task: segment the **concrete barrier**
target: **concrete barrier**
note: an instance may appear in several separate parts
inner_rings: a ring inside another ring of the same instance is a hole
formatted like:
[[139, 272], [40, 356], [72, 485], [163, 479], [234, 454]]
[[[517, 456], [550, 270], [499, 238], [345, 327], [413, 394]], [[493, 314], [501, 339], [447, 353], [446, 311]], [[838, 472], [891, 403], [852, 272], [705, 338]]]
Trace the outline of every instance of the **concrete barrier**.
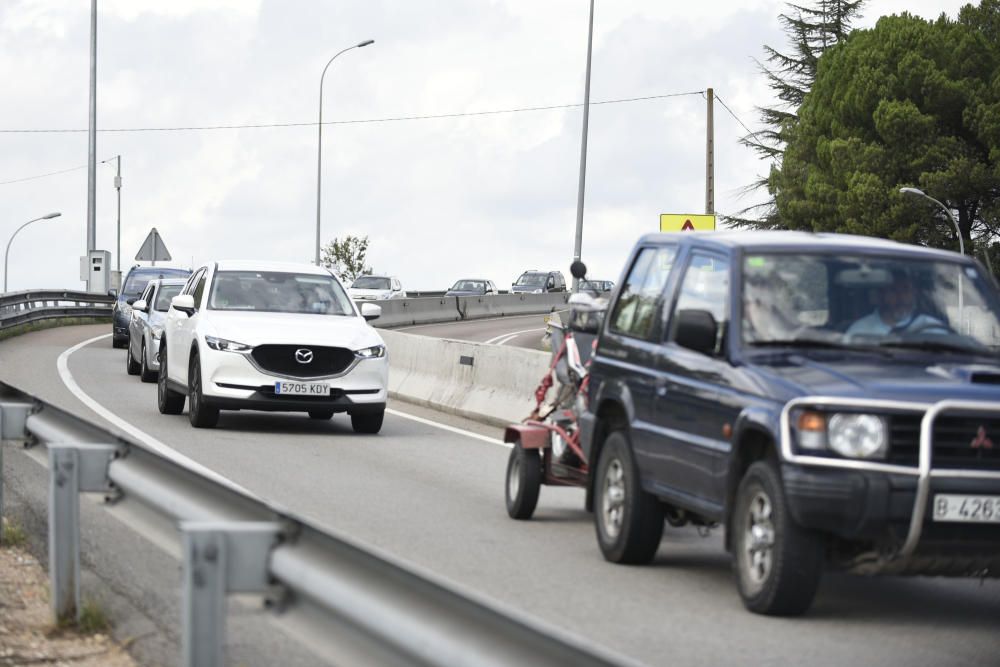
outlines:
[[427, 337], [402, 332], [380, 331], [387, 347], [390, 367], [389, 380], [389, 395], [500, 426], [521, 421], [535, 408], [534, 391], [550, 366], [551, 355], [546, 352]]
[[457, 297], [457, 308], [464, 320], [515, 315], [547, 313], [563, 307], [569, 298], [569, 293], [551, 293], [547, 294], [508, 294], [492, 296], [474, 297]]
[[388, 328], [418, 324], [442, 323], [456, 321], [462, 319], [456, 305], [456, 297], [428, 297], [423, 298], [368, 301], [382, 307], [382, 316], [371, 323], [375, 326], [381, 328]]

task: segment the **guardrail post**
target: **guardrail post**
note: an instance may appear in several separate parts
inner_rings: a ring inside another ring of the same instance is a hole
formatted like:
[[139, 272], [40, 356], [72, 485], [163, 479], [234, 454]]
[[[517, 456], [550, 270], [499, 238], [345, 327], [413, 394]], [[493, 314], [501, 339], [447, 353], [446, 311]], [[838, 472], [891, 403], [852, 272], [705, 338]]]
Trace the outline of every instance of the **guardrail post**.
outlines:
[[221, 667], [224, 663], [226, 597], [227, 593], [265, 593], [270, 589], [271, 583], [268, 567], [270, 552], [280, 539], [282, 527], [279, 523], [261, 522], [186, 522], [182, 522], [184, 567], [183, 582], [183, 667]]
[[48, 443], [50, 475], [49, 496], [49, 566], [51, 607], [54, 621], [58, 623], [70, 620], [78, 621], [80, 610], [80, 588], [79, 584], [80, 554], [79, 493], [105, 491], [109, 490], [108, 466], [118, 450], [114, 445], [68, 444]]
[[0, 403], [0, 546], [4, 541], [3, 523], [4, 511], [4, 478], [3, 451], [2, 442], [10, 440], [23, 440], [27, 438], [27, 432], [25, 426], [27, 418], [34, 406], [29, 403]]

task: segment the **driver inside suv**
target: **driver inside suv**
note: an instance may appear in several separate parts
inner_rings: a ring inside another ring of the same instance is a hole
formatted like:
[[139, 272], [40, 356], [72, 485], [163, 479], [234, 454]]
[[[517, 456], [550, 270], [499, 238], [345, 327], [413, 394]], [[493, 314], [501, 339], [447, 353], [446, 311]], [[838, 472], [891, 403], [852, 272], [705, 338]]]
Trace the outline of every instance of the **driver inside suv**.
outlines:
[[847, 335], [885, 335], [911, 331], [947, 333], [947, 326], [937, 318], [920, 312], [917, 306], [916, 291], [913, 281], [908, 273], [900, 269], [892, 269], [890, 281], [875, 290], [875, 310], [854, 322], [847, 330]]

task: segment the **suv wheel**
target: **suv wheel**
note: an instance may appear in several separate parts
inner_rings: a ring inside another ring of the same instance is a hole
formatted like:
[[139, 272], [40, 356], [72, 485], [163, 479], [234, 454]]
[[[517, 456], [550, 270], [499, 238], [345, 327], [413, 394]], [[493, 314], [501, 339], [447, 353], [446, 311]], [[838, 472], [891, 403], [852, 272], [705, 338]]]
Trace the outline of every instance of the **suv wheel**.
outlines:
[[142, 382], [152, 382], [156, 381], [157, 377], [156, 373], [155, 373], [148, 368], [147, 355], [147, 350], [144, 340], [141, 345], [140, 362], [140, 378]]
[[217, 424], [220, 413], [219, 409], [205, 404], [199, 358], [196, 354], [192, 354], [190, 363], [188, 379], [188, 404], [189, 422], [196, 428], [214, 428]]
[[376, 412], [366, 412], [351, 414], [351, 421], [353, 430], [357, 433], [376, 434], [380, 431], [384, 418], [384, 410], [380, 410]]
[[536, 507], [540, 490], [542, 474], [542, 465], [539, 450], [535, 449], [524, 450], [519, 440], [511, 450], [506, 471], [506, 488], [505, 496], [508, 515], [513, 519], [525, 520], [531, 518]]
[[167, 349], [165, 343], [162, 348], [160, 366], [157, 381], [157, 401], [160, 414], [169, 414], [176, 415], [182, 413], [185, 400], [184, 394], [172, 390], [168, 387], [167, 380]]
[[664, 520], [662, 507], [656, 498], [642, 490], [639, 475], [626, 434], [616, 430], [607, 436], [598, 461], [595, 483], [595, 524], [598, 542], [605, 559], [615, 563], [634, 564], [648, 563], [655, 556], [662, 536]]
[[126, 371], [128, 375], [138, 375], [140, 371], [140, 365], [133, 358], [131, 349], [131, 345], [126, 345]]
[[783, 494], [779, 475], [773, 463], [760, 461], [749, 467], [738, 488], [732, 521], [735, 568], [738, 587], [745, 606], [755, 613], [778, 615], [796, 615], [804, 613], [811, 605], [822, 574], [824, 555], [824, 544], [821, 534], [798, 527], [791, 516]]

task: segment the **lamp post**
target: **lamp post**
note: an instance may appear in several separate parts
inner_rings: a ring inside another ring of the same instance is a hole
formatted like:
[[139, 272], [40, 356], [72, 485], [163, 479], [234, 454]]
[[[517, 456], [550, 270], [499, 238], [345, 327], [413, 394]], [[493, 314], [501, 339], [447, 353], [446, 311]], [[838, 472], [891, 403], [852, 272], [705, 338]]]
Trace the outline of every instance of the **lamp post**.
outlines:
[[[593, 30], [594, 0], [591, 0], [589, 10], [588, 37], [585, 82], [585, 90], [583, 114], [578, 190], [577, 213], [574, 250], [574, 261], [580, 261], [582, 253], [582, 243], [585, 191], [587, 149], [590, 97], [591, 63]], [[573, 291], [577, 292], [579, 288], [579, 279], [573, 278]]]
[[19, 227], [11, 236], [6, 247], [4, 269], [4, 293], [7, 293], [7, 284], [9, 260], [9, 251], [12, 242], [18, 233], [25, 227], [34, 222], [41, 220], [47, 220], [61, 216], [61, 212], [53, 212], [41, 217], [30, 220]]
[[[958, 238], [960, 254], [965, 255], [963, 237], [958, 223], [950, 209], [938, 200], [928, 195], [918, 188], [908, 187], [900, 188], [900, 193], [914, 195], [922, 197], [932, 202], [942, 209], [953, 224]], [[962, 270], [960, 267], [958, 278], [958, 299], [960, 328], [964, 330], [965, 326], [964, 319], [964, 304]]]
[[328, 62], [324, 68], [321, 76], [319, 92], [318, 150], [317, 167], [317, 191], [316, 214], [315, 264], [320, 266], [321, 226], [321, 193], [322, 171], [322, 140], [323, 118], [323, 82], [328, 68], [336, 58], [347, 51], [357, 48], [361, 48], [373, 44], [374, 40], [369, 39], [347, 48], [335, 54]]

